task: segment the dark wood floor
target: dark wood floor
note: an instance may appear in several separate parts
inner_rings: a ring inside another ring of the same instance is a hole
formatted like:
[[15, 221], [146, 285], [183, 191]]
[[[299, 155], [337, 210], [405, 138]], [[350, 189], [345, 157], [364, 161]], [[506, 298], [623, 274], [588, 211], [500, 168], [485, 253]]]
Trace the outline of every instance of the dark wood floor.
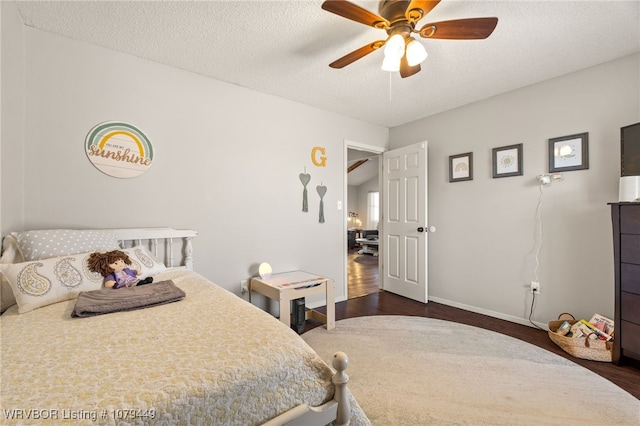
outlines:
[[354, 298], [378, 292], [379, 291], [378, 282], [379, 278], [378, 261], [378, 257], [370, 254], [358, 254], [358, 249], [349, 250], [347, 262], [347, 270], [348, 292], [349, 298]]
[[[479, 327], [504, 334], [530, 343], [571, 360], [616, 384], [640, 400], [640, 365], [629, 363], [620, 366], [610, 363], [584, 360], [573, 357], [565, 352], [549, 339], [547, 332], [539, 329], [475, 313], [433, 302], [425, 304], [418, 302], [387, 292], [378, 290], [377, 286], [358, 284], [356, 280], [356, 270], [361, 279], [370, 284], [377, 281], [378, 269], [369, 263], [366, 269], [363, 262], [357, 262], [352, 276], [351, 267], [348, 272], [350, 299], [336, 304], [336, 320], [362, 316], [379, 315], [401, 315], [427, 317], [451, 321]], [[320, 325], [319, 323], [308, 321], [306, 329], [308, 330]], [[577, 392], [590, 390], [572, 389]], [[352, 297], [359, 293], [365, 293], [361, 296]], [[368, 275], [367, 269], [371, 270]], [[354, 289], [352, 294], [352, 284]]]

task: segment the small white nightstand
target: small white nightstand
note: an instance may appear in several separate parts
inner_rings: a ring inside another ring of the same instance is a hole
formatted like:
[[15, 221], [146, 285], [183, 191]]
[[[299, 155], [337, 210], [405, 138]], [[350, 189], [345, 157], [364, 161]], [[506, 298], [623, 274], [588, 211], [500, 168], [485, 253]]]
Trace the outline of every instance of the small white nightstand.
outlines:
[[251, 303], [251, 295], [253, 291], [261, 294], [273, 300], [279, 301], [280, 309], [280, 321], [290, 327], [290, 304], [291, 300], [309, 296], [314, 294], [325, 293], [326, 299], [326, 315], [312, 309], [307, 309], [306, 314], [306, 319], [315, 319], [326, 324], [327, 331], [335, 328], [335, 307], [334, 282], [332, 279], [309, 273], [302, 271], [293, 271], [275, 274], [272, 274], [270, 278], [264, 279], [257, 277], [252, 278], [249, 283], [249, 300]]

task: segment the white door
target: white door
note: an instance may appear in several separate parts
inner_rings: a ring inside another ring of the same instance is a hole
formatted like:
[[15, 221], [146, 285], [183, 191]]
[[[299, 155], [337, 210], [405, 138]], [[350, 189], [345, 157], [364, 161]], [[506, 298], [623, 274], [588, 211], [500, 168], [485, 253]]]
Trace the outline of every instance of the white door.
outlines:
[[383, 279], [383, 289], [427, 304], [428, 287], [427, 282], [427, 234], [428, 230], [427, 219], [427, 142], [422, 142], [383, 153], [382, 180], [382, 233], [381, 254], [383, 261], [381, 275]]

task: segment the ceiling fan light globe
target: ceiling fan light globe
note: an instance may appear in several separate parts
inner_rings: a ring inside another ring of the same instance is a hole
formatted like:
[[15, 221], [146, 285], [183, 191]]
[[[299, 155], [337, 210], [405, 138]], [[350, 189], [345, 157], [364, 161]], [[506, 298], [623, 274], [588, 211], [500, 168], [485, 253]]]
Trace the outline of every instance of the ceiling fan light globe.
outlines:
[[400, 58], [397, 58], [385, 55], [382, 65], [382, 70], [390, 72], [398, 72], [400, 69]]
[[415, 40], [413, 39], [407, 44], [406, 51], [407, 62], [409, 66], [414, 66], [419, 64], [423, 62], [427, 58], [428, 54], [425, 49], [423, 45]]
[[388, 57], [396, 59], [400, 59], [404, 54], [405, 44], [403, 37], [399, 34], [395, 34], [389, 38], [385, 45], [384, 53], [385, 59]]

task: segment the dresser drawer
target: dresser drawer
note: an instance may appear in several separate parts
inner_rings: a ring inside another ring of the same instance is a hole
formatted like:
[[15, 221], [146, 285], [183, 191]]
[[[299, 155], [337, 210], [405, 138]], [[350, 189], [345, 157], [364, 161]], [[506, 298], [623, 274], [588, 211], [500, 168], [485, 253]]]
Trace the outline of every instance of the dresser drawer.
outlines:
[[636, 294], [640, 294], [640, 265], [624, 263], [621, 263], [621, 289], [622, 291]]
[[[627, 321], [635, 323], [640, 326], [640, 295], [625, 292], [621, 292], [621, 319]], [[629, 337], [626, 334], [625, 337]]]
[[620, 330], [620, 335], [625, 337], [621, 337], [621, 346], [623, 350], [628, 350], [640, 355], [640, 325], [635, 324], [624, 321], [621, 321]]
[[640, 204], [636, 205], [620, 205], [620, 233], [625, 234], [640, 234]]
[[621, 252], [620, 257], [621, 262], [636, 264], [640, 264], [640, 235], [622, 234], [620, 237]]

